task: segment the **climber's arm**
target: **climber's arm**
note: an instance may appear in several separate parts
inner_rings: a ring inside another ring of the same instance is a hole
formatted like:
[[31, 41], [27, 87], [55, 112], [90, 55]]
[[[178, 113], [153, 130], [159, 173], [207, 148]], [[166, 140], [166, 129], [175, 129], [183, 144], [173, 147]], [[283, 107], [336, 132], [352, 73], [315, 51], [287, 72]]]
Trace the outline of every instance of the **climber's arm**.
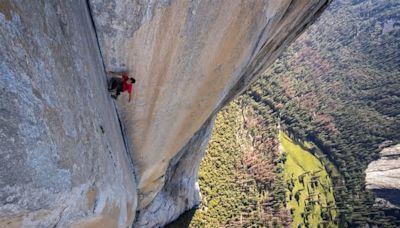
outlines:
[[107, 71], [107, 73], [111, 74], [120, 78], [122, 78], [122, 76], [126, 73], [122, 72], [117, 72], [111, 71]]

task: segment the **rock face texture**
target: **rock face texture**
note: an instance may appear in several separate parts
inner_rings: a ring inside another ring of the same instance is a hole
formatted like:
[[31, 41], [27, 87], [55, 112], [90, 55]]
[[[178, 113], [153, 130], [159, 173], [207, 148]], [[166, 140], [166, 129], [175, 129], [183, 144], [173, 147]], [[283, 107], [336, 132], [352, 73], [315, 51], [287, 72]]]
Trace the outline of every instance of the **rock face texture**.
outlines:
[[171, 161], [171, 163], [166, 173], [167, 178], [164, 186], [154, 199], [152, 203], [139, 213], [136, 221], [135, 226], [140, 227], [156, 227], [172, 221], [185, 211], [191, 209], [201, 201], [200, 196], [200, 190], [197, 182], [198, 178], [199, 164], [196, 164], [202, 159], [212, 131], [214, 118], [212, 116], [179, 152]]
[[[201, 144], [204, 138], [192, 136], [200, 129], [207, 129], [211, 123], [209, 119], [227, 102], [242, 91], [275, 60], [281, 52], [315, 17], [328, 4], [329, 0], [266, 0], [198, 1], [169, 0], [149, 1], [117, 0], [90, 0], [91, 10], [100, 44], [102, 54], [108, 69], [128, 68], [130, 75], [138, 79], [134, 91], [134, 103], [129, 105], [123, 98], [119, 103], [129, 139], [138, 182], [140, 214], [138, 224], [146, 224], [140, 219], [152, 217], [142, 213], [161, 213], [168, 214], [168, 208], [159, 205], [173, 205], [174, 202], [160, 202], [174, 199], [164, 196], [170, 183], [185, 183], [173, 178], [182, 178], [167, 170], [178, 170], [182, 164], [175, 162], [183, 149], [187, 153], [203, 153], [195, 148], [187, 150], [181, 148], [190, 148], [190, 144]], [[191, 195], [177, 192], [188, 204], [173, 212], [181, 211], [196, 204]], [[181, 185], [180, 191], [191, 193], [195, 182], [187, 182], [187, 186]], [[200, 158], [187, 163], [186, 169], [199, 165]], [[174, 215], [151, 225], [161, 225], [178, 215]]]
[[0, 180], [0, 227], [99, 227], [99, 223], [107, 227], [126, 227], [132, 224], [135, 214], [137, 196], [132, 164], [127, 152], [114, 105], [106, 91], [106, 78], [86, 1], [16, 1], [1, 0], [0, 5]]
[[366, 173], [366, 187], [371, 190], [375, 192], [379, 198], [388, 202], [383, 205], [385, 207], [395, 207], [400, 209], [400, 144], [394, 146], [383, 149], [380, 153], [381, 157], [379, 160], [374, 161], [369, 164]]
[[[213, 124], [214, 115], [229, 101], [242, 91], [271, 64], [286, 46], [325, 8], [330, 0], [223, 0], [219, 1], [189, 0], [43, 0], [39, 1], [1, 0], [0, 8], [0, 147], [0, 227], [55, 227], [130, 227], [138, 210], [134, 227], [161, 226], [176, 218], [179, 214], [199, 203], [199, 190], [196, 184], [198, 167]], [[133, 102], [129, 104], [123, 96], [118, 103], [118, 113], [106, 90], [106, 78], [102, 57], [107, 69], [114, 70], [128, 68], [130, 74], [137, 79]]]

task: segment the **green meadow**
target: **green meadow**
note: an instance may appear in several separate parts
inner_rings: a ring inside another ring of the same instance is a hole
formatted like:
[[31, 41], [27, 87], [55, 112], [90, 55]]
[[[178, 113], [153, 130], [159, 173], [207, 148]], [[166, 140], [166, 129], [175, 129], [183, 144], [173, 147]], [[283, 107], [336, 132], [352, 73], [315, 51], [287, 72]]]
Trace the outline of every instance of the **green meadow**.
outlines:
[[293, 218], [292, 227], [338, 227], [333, 221], [336, 216], [336, 209], [335, 200], [333, 194], [332, 183], [324, 167], [318, 159], [305, 148], [290, 139], [288, 135], [281, 131], [279, 137], [282, 151], [286, 156], [286, 160], [284, 164], [284, 175], [287, 186], [287, 206], [290, 210]]

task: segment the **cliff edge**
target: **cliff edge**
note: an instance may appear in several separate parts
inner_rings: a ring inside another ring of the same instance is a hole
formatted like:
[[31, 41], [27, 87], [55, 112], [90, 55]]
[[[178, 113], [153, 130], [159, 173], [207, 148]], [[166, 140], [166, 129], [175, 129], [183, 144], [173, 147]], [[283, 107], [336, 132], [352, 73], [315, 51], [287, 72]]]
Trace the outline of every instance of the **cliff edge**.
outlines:
[[400, 201], [399, 197], [400, 191], [400, 144], [393, 146], [383, 149], [380, 153], [381, 158], [377, 160], [370, 163], [366, 171], [366, 188], [376, 193], [378, 200], [382, 207], [391, 208], [400, 208]]

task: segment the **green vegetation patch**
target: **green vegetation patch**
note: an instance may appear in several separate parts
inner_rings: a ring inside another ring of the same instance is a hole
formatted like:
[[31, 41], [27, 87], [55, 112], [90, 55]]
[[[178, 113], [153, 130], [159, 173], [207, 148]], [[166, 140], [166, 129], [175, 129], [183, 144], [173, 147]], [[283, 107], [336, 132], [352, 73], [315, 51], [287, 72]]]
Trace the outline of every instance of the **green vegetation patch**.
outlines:
[[190, 223], [188, 227], [287, 227], [291, 222], [291, 217], [284, 204], [285, 200], [285, 185], [282, 171], [283, 162], [279, 150], [278, 132], [275, 125], [263, 118], [264, 115], [253, 109], [253, 104], [246, 104], [239, 100], [233, 102], [221, 111], [216, 118], [214, 130], [200, 168], [199, 177], [199, 183], [202, 196], [202, 203], [196, 211], [191, 211], [187, 218], [182, 218], [174, 224]]
[[280, 133], [280, 141], [283, 152], [286, 154], [286, 160], [284, 166], [285, 180], [287, 184], [287, 205], [291, 211], [293, 220], [292, 227], [337, 227], [333, 221], [336, 216], [336, 209], [335, 200], [333, 194], [332, 183], [326, 170], [319, 160], [301, 146], [288, 137], [282, 130]]
[[236, 180], [236, 173], [235, 165], [240, 158], [241, 152], [240, 146], [238, 142], [236, 133], [240, 127], [239, 108], [237, 104], [233, 103], [218, 114], [215, 123], [215, 127], [204, 158], [202, 162], [199, 177], [199, 183], [202, 195], [202, 204], [195, 214], [190, 225], [192, 227], [212, 227], [223, 226], [229, 222], [232, 218], [239, 215], [239, 208], [242, 204], [242, 200], [249, 200], [249, 197], [239, 191], [240, 187]]

